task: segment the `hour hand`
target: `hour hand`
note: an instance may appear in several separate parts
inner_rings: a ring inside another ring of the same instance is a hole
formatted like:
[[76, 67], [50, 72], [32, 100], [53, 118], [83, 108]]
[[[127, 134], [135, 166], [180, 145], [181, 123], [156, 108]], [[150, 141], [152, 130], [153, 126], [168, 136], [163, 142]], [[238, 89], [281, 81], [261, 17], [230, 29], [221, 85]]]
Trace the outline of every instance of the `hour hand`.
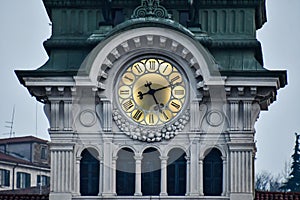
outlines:
[[146, 95], [140, 91], [138, 93], [139, 100], [140, 98], [142, 100], [144, 95]]

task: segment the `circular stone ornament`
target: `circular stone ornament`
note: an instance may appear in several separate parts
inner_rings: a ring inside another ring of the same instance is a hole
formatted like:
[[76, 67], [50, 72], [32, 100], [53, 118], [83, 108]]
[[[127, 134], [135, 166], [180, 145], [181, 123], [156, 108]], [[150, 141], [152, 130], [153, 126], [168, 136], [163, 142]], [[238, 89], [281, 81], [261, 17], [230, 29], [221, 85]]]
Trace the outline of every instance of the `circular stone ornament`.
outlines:
[[82, 125], [86, 127], [90, 127], [94, 125], [96, 122], [96, 116], [94, 111], [90, 110], [85, 110], [81, 112], [79, 118], [80, 121]]
[[223, 114], [219, 111], [213, 110], [215, 111], [210, 111], [207, 115], [206, 119], [209, 125], [216, 127], [222, 124], [224, 120], [224, 118]]

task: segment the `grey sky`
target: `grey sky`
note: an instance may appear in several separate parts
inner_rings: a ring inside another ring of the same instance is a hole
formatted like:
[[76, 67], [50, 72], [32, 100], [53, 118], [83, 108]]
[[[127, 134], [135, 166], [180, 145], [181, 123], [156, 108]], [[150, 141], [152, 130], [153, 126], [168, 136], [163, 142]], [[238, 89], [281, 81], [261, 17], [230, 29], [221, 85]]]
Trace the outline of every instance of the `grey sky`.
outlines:
[[[290, 157], [293, 151], [294, 143], [294, 132], [300, 131], [300, 107], [299, 103], [300, 91], [300, 80], [298, 77], [300, 73], [300, 0], [267, 0], [267, 9], [268, 21], [261, 30], [258, 31], [258, 37], [262, 44], [263, 50], [265, 67], [272, 70], [284, 69], [288, 69], [288, 86], [280, 90], [276, 101], [270, 107], [268, 112], [262, 112], [256, 126], [256, 138], [258, 151], [256, 157], [256, 171], [268, 170], [274, 173], [278, 173], [283, 170], [285, 161], [290, 161]], [[43, 41], [47, 39], [51, 35], [50, 22], [44, 8], [41, 0], [1, 0], [0, 5], [0, 90], [1, 97], [0, 110], [0, 137], [7, 137], [10, 135], [4, 135], [10, 131], [6, 127], [6, 121], [11, 121], [12, 109], [15, 104], [16, 110], [14, 124], [14, 131], [16, 136], [31, 135], [36, 135], [36, 118], [37, 120], [37, 135], [42, 138], [49, 139], [47, 131], [48, 123], [43, 113], [42, 104], [37, 104], [34, 98], [30, 96], [28, 92], [24, 87], [20, 85], [14, 73], [14, 69], [35, 69], [44, 64], [47, 60], [47, 55], [42, 45]], [[37, 108], [37, 119], [36, 116], [36, 106]]]

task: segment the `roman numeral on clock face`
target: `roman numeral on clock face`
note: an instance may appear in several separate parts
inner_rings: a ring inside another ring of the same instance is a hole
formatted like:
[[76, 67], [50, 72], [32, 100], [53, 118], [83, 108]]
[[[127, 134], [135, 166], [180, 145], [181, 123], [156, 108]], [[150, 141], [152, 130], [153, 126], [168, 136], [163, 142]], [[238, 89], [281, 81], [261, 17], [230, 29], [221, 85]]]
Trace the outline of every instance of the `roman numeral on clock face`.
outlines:
[[174, 90], [174, 94], [177, 95], [184, 95], [185, 91], [182, 89], [178, 90]]
[[173, 83], [181, 78], [180, 77], [179, 75], [176, 76], [171, 79], [172, 84]]
[[169, 118], [165, 111], [162, 111], [162, 115], [165, 120], [168, 120]]
[[133, 79], [129, 77], [126, 75], [125, 74], [124, 78], [131, 82], [133, 82]]
[[154, 115], [153, 114], [149, 114], [148, 116], [149, 124], [154, 124]]
[[128, 95], [130, 91], [128, 90], [120, 90], [120, 95]]
[[172, 106], [178, 110], [179, 110], [181, 106], [179, 106], [181, 105], [173, 101], [171, 102], [171, 106]]
[[137, 70], [138, 73], [142, 73], [143, 71], [141, 67], [137, 64], [136, 63], [133, 67]]
[[141, 120], [143, 115], [143, 111], [139, 110], [136, 110], [134, 114], [133, 115], [133, 119], [137, 120], [135, 121], [140, 121]]
[[132, 108], [134, 107], [134, 102], [133, 104], [132, 100], [129, 100], [127, 101], [122, 104], [125, 111], [127, 112]]
[[155, 61], [151, 60], [153, 61], [149, 61], [149, 69], [151, 70], [155, 70], [155, 63], [156, 65]]

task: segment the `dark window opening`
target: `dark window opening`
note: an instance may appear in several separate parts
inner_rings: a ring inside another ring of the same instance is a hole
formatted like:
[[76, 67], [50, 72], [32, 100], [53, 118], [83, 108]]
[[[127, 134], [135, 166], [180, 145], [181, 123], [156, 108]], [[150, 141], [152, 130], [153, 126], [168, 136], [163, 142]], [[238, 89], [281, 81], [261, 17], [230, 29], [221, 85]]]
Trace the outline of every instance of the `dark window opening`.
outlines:
[[154, 195], [158, 195], [160, 194], [161, 180], [161, 164], [159, 156], [160, 156], [159, 152], [154, 148], [148, 148], [143, 152], [142, 167], [142, 194], [146, 196]]
[[187, 27], [189, 22], [189, 12], [187, 11], [179, 11], [179, 23], [184, 26]]
[[125, 17], [123, 11], [123, 9], [115, 9], [113, 12], [113, 26], [115, 26], [125, 21]]
[[0, 186], [3, 187], [9, 187], [10, 185], [10, 172], [9, 170], [1, 169], [0, 170]]
[[27, 173], [21, 172], [17, 172], [17, 188], [21, 188], [21, 189], [25, 188], [29, 188], [31, 185], [31, 175]]
[[47, 147], [43, 146], [41, 148], [41, 159], [46, 160], [48, 156], [47, 151]]
[[186, 156], [185, 152], [179, 149], [174, 149], [169, 152], [168, 156], [167, 177], [167, 191], [168, 195], [173, 196], [184, 196], [186, 193]]
[[203, 171], [204, 175], [203, 179], [204, 183], [204, 195], [207, 196], [221, 196], [222, 192], [222, 186], [223, 166], [223, 162], [221, 156], [221, 152], [218, 150], [214, 148], [209, 153], [205, 158], [204, 161]]
[[49, 186], [50, 184], [50, 177], [43, 175], [37, 175], [37, 186]]
[[127, 148], [122, 148], [118, 153], [117, 165], [116, 178], [116, 189], [117, 195], [122, 196], [133, 196], [135, 191], [135, 164], [134, 153], [131, 149]]
[[95, 150], [91, 149], [86, 149], [82, 152], [81, 156], [82, 158], [80, 164], [80, 192], [82, 196], [97, 196], [99, 192], [99, 162], [97, 158], [98, 154]]

